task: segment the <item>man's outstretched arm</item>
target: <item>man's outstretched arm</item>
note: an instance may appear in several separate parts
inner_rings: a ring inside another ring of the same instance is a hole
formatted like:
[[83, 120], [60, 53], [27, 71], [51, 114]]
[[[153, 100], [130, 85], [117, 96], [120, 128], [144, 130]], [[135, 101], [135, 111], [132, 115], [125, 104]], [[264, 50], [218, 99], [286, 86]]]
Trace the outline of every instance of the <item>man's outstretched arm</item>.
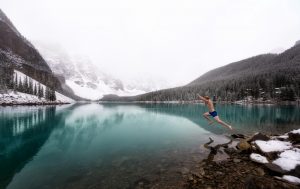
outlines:
[[209, 101], [202, 96], [198, 94], [197, 95], [202, 101], [207, 102]]

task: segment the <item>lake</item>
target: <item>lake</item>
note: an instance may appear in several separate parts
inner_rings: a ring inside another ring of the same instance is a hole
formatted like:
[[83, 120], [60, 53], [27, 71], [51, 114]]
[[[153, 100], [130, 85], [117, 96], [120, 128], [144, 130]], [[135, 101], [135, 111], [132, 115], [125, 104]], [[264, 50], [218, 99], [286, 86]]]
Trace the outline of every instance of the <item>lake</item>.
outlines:
[[[221, 126], [216, 124], [210, 125], [200, 116], [207, 110], [202, 104], [72, 104], [57, 106], [18, 106], [0, 107], [0, 188], [17, 189], [90, 188], [145, 188], [149, 187], [158, 188], [179, 188], [185, 184], [181, 174], [187, 170], [192, 170], [202, 160], [207, 158], [209, 151], [203, 147], [204, 143], [208, 142], [210, 137], [215, 140], [215, 144], [223, 143], [229, 141], [228, 136], [232, 133]], [[236, 133], [250, 134], [255, 132], [274, 133], [283, 133], [300, 127], [300, 108], [296, 106], [252, 105], [217, 105], [216, 109], [223, 120], [233, 125]], [[225, 154], [216, 157], [216, 161], [226, 158]]]

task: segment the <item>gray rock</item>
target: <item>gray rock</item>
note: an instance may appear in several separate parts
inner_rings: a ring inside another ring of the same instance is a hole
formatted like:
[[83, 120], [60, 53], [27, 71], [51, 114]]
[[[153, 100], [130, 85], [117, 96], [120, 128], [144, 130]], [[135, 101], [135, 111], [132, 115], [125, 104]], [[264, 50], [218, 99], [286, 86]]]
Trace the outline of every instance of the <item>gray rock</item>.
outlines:
[[228, 155], [229, 153], [229, 155], [237, 152], [237, 150], [235, 148], [231, 147], [229, 148], [225, 148], [224, 150]]
[[282, 169], [282, 168], [275, 164], [271, 163], [267, 163], [263, 165], [267, 166], [265, 167], [272, 171], [276, 173], [283, 174], [287, 173], [286, 172], [286, 171]]
[[266, 141], [270, 140], [270, 137], [267, 136], [261, 133], [258, 133], [254, 134], [249, 140], [248, 138], [248, 142], [256, 141], [257, 140], [261, 140]]
[[220, 175], [224, 175], [224, 173], [220, 171], [217, 171], [216, 174], [222, 176]]
[[242, 161], [241, 160], [236, 158], [234, 158], [233, 161], [234, 163], [238, 163]]
[[204, 175], [205, 175], [205, 172], [203, 168], [200, 168], [199, 170], [199, 174]]
[[183, 167], [180, 172], [181, 172], [181, 174], [185, 175], [189, 173], [189, 169], [185, 167]]

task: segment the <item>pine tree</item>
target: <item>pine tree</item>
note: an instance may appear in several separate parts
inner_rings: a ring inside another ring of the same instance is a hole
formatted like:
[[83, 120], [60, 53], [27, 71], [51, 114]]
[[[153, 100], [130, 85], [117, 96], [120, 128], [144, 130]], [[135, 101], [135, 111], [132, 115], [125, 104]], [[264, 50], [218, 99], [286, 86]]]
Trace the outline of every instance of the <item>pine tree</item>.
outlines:
[[29, 80], [28, 91], [29, 94], [33, 94], [33, 80], [30, 78]]
[[28, 78], [26, 75], [23, 86], [24, 90], [24, 93], [29, 93], [29, 86], [28, 82]]
[[52, 101], [56, 101], [56, 97], [55, 90], [51, 91], [53, 92], [52, 97]]
[[42, 98], [43, 96], [44, 98], [44, 89], [41, 85], [41, 94], [40, 92]]
[[55, 90], [51, 89], [50, 89], [49, 93], [50, 91], [50, 99], [49, 97], [50, 101], [56, 101], [56, 97]]
[[21, 78], [19, 78], [18, 87], [18, 91], [23, 92], [24, 92], [23, 89], [23, 83]]
[[50, 101], [50, 91], [48, 87], [46, 87], [45, 94], [45, 99], [48, 101]]
[[44, 97], [44, 92], [43, 88], [40, 83], [38, 83], [37, 96], [40, 98]]
[[48, 87], [46, 87], [45, 94], [45, 96], [46, 100], [51, 101], [56, 101], [56, 97], [55, 90], [52, 89]]
[[14, 80], [14, 91], [17, 91], [18, 89], [18, 76], [16, 72]]
[[37, 87], [36, 83], [35, 82], [33, 89], [33, 95], [34, 95], [38, 96]]

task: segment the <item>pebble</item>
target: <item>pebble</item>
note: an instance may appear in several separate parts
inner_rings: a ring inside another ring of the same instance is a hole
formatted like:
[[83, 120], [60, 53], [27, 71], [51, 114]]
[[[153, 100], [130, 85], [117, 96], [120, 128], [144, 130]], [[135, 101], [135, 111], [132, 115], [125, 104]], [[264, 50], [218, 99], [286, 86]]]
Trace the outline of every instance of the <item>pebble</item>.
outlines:
[[224, 173], [219, 171], [217, 171], [216, 174], [219, 175], [224, 175]]
[[256, 168], [255, 171], [256, 174], [260, 176], [264, 176], [265, 174], [264, 170], [261, 168]]
[[183, 174], [184, 175], [189, 173], [189, 169], [185, 167], [184, 166], [181, 170], [181, 174]]

